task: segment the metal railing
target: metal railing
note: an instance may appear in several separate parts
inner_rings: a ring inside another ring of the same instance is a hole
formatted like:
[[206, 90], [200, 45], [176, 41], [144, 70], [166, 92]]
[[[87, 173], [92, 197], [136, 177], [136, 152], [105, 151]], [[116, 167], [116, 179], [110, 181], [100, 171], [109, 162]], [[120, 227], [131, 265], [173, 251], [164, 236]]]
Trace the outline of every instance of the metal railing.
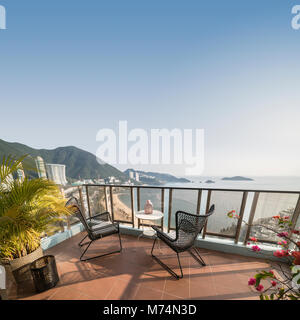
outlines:
[[[276, 240], [270, 235], [264, 235], [255, 226], [259, 222], [272, 223], [272, 216], [279, 214], [289, 215], [293, 228], [300, 223], [300, 191], [251, 190], [239, 189], [201, 188], [168, 187], [160, 186], [140, 186], [93, 184], [86, 184], [78, 187], [78, 194], [85, 214], [90, 217], [101, 210], [110, 212], [112, 220], [139, 229], [144, 226], [151, 226], [150, 224], [135, 218], [135, 212], [141, 210], [141, 204], [147, 199], [153, 199], [154, 207], [164, 213], [164, 217], [158, 226], [167, 232], [175, 230], [174, 218], [176, 210], [180, 210], [202, 214], [207, 213], [211, 205], [215, 203], [216, 211], [213, 216], [209, 219], [202, 232], [203, 240], [208, 236], [227, 239], [232, 239], [234, 243], [242, 243], [246, 244], [254, 233], [259, 242], [275, 244]], [[237, 223], [226, 217], [227, 212], [234, 209], [239, 216]], [[248, 227], [242, 224], [243, 218], [249, 223]], [[69, 220], [68, 227], [73, 224]]]

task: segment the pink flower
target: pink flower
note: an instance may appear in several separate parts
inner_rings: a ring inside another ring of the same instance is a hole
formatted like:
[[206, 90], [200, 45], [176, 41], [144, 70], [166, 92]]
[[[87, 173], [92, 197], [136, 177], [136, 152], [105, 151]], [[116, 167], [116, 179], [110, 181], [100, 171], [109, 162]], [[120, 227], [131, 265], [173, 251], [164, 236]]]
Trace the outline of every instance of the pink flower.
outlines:
[[273, 254], [274, 256], [279, 257], [283, 257], [284, 255], [283, 250], [276, 250]]
[[289, 256], [289, 250], [278, 250], [274, 252], [273, 255], [277, 257], [280, 257]]
[[261, 284], [257, 286], [256, 289], [256, 290], [260, 292], [263, 291], [264, 288], [263, 285], [261, 285]]
[[258, 252], [262, 249], [258, 246], [256, 245], [255, 245], [254, 246], [253, 245], [251, 249], [253, 250], [251, 251]]
[[274, 272], [273, 270], [269, 270], [269, 274], [270, 272], [273, 276], [274, 277], [275, 277]]
[[296, 259], [292, 262], [296, 265], [300, 265], [300, 251], [294, 251], [292, 254], [292, 256]]
[[282, 245], [282, 246], [287, 244], [287, 241], [285, 240], [281, 240], [283, 241], [278, 241], [278, 244], [281, 245]]
[[256, 283], [256, 279], [254, 278], [250, 278], [248, 281], [248, 285], [250, 286], [255, 284]]
[[290, 255], [289, 250], [283, 250], [284, 257], [285, 256], [289, 256]]
[[271, 281], [272, 286], [275, 287], [277, 284], [277, 282], [273, 281]]
[[282, 233], [278, 233], [277, 236], [280, 237], [288, 237], [288, 232], [280, 232]]
[[233, 218], [233, 213], [235, 213], [235, 210], [233, 210], [229, 212], [228, 211], [227, 215], [229, 218]]

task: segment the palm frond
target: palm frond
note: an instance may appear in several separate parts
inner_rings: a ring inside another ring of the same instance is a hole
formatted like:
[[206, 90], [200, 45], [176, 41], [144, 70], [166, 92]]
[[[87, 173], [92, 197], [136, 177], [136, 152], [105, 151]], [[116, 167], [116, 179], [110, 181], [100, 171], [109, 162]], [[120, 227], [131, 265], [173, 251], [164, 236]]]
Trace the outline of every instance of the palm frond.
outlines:
[[16, 180], [8, 181], [7, 176], [19, 168], [20, 164], [25, 157], [15, 160], [10, 157], [3, 159], [0, 175], [1, 181], [5, 181], [9, 185], [8, 189], [0, 189], [0, 258], [11, 259], [25, 255], [36, 249], [40, 244], [41, 235], [48, 230], [50, 226], [63, 219], [72, 212], [65, 207], [66, 200], [62, 195], [58, 187], [52, 182], [48, 180], [39, 178], [30, 180], [26, 178], [22, 181]]

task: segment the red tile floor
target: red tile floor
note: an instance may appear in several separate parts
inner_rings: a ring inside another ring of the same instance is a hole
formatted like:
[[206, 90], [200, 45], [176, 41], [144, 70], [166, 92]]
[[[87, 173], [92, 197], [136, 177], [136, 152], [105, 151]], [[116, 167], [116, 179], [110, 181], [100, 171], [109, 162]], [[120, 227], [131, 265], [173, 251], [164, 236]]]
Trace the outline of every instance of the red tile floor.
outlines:
[[[126, 299], [134, 300], [145, 299], [160, 299], [164, 300], [171, 299], [258, 299], [258, 295], [249, 288], [247, 284], [249, 277], [254, 275], [256, 271], [270, 266], [269, 262], [259, 259], [213, 251], [200, 249], [203, 258], [208, 266], [201, 266], [187, 253], [180, 254], [184, 275], [183, 279], [177, 280], [167, 273], [150, 255], [153, 240], [126, 235], [122, 235], [123, 252], [95, 259], [85, 262], [80, 262], [79, 257], [82, 251], [77, 244], [85, 234], [81, 233], [46, 251], [45, 254], [55, 254], [60, 280], [56, 287], [39, 294], [32, 292], [23, 292], [12, 298], [27, 299], [74, 300], [83, 299], [109, 299], [113, 300]], [[118, 248], [118, 236], [111, 236], [95, 242], [91, 245], [87, 256], [96, 255]], [[157, 248], [156, 253], [164, 262], [168, 264], [178, 272], [177, 261], [172, 250], [161, 243], [161, 251]]]

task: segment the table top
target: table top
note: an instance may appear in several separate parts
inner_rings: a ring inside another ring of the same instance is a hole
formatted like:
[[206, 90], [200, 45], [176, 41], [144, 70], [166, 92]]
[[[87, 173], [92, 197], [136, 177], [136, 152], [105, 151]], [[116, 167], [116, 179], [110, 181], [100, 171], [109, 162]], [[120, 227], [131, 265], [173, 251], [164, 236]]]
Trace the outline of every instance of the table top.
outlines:
[[164, 214], [163, 212], [157, 210], [153, 210], [153, 213], [151, 214], [145, 214], [143, 209], [140, 211], [136, 212], [135, 216], [137, 217], [135, 218], [146, 220], [157, 220], [163, 218]]

